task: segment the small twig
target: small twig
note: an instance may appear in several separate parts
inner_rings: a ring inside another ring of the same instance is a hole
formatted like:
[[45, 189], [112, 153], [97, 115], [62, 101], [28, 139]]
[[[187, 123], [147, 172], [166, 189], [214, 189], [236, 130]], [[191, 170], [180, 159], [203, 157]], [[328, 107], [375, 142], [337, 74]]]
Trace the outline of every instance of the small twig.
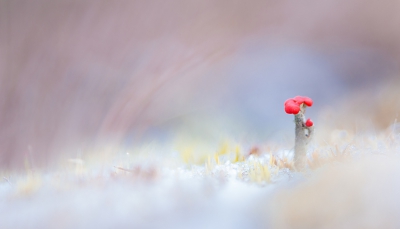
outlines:
[[4, 180], [8, 182], [9, 185], [12, 185], [8, 178], [4, 177], [3, 178]]
[[114, 166], [114, 168], [124, 171], [129, 172], [134, 172], [134, 170], [131, 170], [120, 167]]

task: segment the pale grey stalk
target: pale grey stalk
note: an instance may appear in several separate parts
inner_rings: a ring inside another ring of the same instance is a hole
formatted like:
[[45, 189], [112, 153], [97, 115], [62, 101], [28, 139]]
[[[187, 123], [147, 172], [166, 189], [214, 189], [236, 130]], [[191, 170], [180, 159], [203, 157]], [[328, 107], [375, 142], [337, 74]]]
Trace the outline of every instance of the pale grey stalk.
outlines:
[[308, 127], [305, 124], [305, 117], [306, 105], [302, 104], [300, 107], [300, 112], [296, 115], [295, 116], [295, 136], [294, 159], [294, 165], [296, 169], [296, 170], [300, 170], [304, 168], [306, 163], [306, 157], [308, 145], [311, 140], [313, 136], [314, 130], [314, 126]]

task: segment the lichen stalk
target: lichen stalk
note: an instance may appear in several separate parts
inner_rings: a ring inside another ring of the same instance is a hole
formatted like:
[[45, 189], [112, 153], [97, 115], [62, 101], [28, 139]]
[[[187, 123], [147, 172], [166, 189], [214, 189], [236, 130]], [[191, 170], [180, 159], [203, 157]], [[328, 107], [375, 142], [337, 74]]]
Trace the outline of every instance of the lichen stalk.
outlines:
[[308, 145], [310, 142], [313, 136], [314, 130], [314, 126], [308, 127], [306, 126], [305, 121], [305, 115], [306, 107], [303, 103], [300, 107], [300, 111], [299, 113], [295, 115], [295, 136], [294, 159], [294, 165], [296, 169], [296, 170], [300, 170], [304, 168], [306, 163], [306, 157]]

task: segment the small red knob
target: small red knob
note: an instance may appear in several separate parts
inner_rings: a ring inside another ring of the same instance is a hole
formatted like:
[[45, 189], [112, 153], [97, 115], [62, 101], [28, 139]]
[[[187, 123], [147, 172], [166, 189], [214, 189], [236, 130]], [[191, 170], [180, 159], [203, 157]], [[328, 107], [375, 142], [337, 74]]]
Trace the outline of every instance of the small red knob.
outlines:
[[306, 126], [309, 127], [313, 126], [313, 121], [311, 119], [307, 119], [307, 121], [305, 123]]

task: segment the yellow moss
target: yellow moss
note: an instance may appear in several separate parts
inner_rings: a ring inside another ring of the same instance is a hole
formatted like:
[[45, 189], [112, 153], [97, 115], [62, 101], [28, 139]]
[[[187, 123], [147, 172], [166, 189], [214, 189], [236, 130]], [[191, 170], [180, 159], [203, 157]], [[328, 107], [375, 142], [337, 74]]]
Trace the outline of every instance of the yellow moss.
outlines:
[[24, 179], [21, 180], [17, 182], [17, 193], [21, 195], [30, 195], [39, 189], [39, 188], [41, 184], [42, 183], [40, 178], [38, 175], [28, 174], [28, 176]]
[[233, 163], [242, 162], [246, 159], [244, 157], [241, 153], [240, 151], [240, 147], [238, 144], [235, 148], [234, 155], [235, 153], [234, 158], [231, 162]]
[[218, 151], [217, 154], [219, 155], [223, 155], [228, 153], [229, 151], [229, 144], [227, 143], [223, 143], [221, 147]]
[[261, 184], [265, 182], [270, 182], [271, 174], [269, 169], [267, 165], [263, 165], [259, 162], [255, 162], [257, 161], [253, 162], [253, 168], [250, 170], [249, 175], [251, 181], [256, 183]]
[[181, 151], [181, 157], [184, 162], [188, 164], [188, 163], [192, 162], [193, 156], [192, 156], [193, 154], [191, 149], [186, 148], [185, 150]]
[[265, 181], [270, 182], [271, 174], [267, 165], [263, 165], [265, 166], [262, 166], [264, 178]]
[[214, 157], [216, 164], [220, 165], [220, 162], [218, 154], [215, 154]]
[[211, 161], [211, 157], [209, 154], [205, 163], [205, 168], [206, 174], [210, 174], [213, 168], [213, 165]]
[[270, 158], [269, 162], [270, 166], [272, 166], [276, 165], [276, 161], [275, 157], [271, 154], [270, 153]]

